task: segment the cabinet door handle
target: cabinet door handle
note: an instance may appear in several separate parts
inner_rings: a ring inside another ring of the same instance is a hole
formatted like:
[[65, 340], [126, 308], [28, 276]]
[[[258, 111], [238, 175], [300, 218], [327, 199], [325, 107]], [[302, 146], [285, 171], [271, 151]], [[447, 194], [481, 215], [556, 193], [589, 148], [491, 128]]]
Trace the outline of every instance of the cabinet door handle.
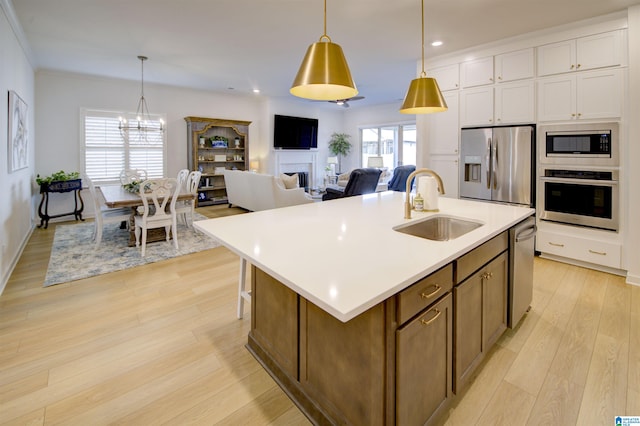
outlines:
[[564, 244], [555, 243], [551, 242], [548, 242], [548, 244], [553, 246], [560, 247], [564, 247]]
[[597, 255], [606, 256], [607, 254], [606, 252], [602, 252], [596, 251], [589, 249], [589, 253], [595, 254]]
[[434, 285], [435, 289], [435, 290], [428, 294], [424, 292], [421, 293], [420, 296], [423, 299], [428, 299], [432, 297], [436, 294], [441, 290], [441, 287], [437, 284]]
[[441, 314], [441, 311], [437, 309], [433, 309], [436, 313], [432, 319], [426, 320], [423, 317], [420, 321], [423, 325], [427, 325], [427, 326], [434, 322]]

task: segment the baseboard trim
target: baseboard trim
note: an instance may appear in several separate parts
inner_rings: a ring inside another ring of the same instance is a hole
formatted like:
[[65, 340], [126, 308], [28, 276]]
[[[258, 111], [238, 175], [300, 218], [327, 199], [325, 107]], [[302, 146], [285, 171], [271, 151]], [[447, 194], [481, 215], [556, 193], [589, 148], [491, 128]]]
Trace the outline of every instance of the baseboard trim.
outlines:
[[9, 279], [11, 276], [18, 262], [21, 257], [24, 250], [35, 229], [35, 225], [32, 225], [30, 230], [26, 236], [23, 240], [16, 255], [12, 260], [8, 270], [6, 274], [2, 278], [2, 282], [0, 286], [0, 296], [2, 295], [7, 284]]
[[605, 266], [582, 261], [564, 257], [546, 253], [542, 252], [539, 257], [543, 258], [573, 265], [608, 273], [621, 276], [627, 276], [627, 271], [620, 269], [613, 268]]

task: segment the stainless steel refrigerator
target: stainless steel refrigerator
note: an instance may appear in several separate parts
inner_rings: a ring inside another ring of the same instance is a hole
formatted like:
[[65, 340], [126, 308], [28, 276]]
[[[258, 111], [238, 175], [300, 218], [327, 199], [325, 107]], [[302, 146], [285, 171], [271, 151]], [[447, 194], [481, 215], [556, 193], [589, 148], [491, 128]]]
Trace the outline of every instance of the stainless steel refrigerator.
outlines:
[[535, 154], [535, 125], [523, 125], [522, 126], [461, 129], [460, 198], [468, 198], [534, 206], [535, 194], [534, 164]]

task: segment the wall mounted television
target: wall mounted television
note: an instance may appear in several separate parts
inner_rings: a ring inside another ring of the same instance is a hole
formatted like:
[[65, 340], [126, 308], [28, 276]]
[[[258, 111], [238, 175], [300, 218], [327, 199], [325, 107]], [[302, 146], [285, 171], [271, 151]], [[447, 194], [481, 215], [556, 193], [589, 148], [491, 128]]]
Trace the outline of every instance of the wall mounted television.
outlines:
[[307, 118], [278, 115], [274, 115], [274, 149], [293, 149], [301, 150], [317, 148], [318, 123], [318, 119]]

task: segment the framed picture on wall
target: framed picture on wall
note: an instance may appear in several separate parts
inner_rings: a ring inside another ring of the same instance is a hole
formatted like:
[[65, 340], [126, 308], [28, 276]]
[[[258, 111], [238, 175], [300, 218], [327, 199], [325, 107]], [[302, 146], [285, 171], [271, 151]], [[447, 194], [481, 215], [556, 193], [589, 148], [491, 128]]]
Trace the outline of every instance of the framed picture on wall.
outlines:
[[9, 91], [8, 98], [8, 167], [9, 173], [28, 167], [28, 150], [27, 113], [28, 105], [13, 91]]

